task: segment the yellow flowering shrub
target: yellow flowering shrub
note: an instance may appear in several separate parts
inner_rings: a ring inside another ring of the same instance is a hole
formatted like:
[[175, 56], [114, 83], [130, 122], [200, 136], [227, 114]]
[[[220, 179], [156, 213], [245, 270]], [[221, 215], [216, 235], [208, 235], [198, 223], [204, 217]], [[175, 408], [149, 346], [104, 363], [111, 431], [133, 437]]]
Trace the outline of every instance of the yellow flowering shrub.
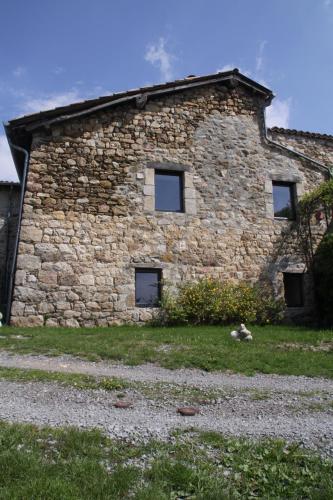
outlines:
[[214, 278], [208, 277], [195, 282], [188, 282], [180, 286], [177, 294], [173, 295], [164, 289], [160, 312], [154, 322], [158, 324], [172, 325], [177, 324], [226, 324], [244, 322], [265, 324], [278, 322], [282, 317], [284, 303], [274, 299], [272, 292], [267, 285], [253, 286], [243, 282], [239, 283], [222, 282]]

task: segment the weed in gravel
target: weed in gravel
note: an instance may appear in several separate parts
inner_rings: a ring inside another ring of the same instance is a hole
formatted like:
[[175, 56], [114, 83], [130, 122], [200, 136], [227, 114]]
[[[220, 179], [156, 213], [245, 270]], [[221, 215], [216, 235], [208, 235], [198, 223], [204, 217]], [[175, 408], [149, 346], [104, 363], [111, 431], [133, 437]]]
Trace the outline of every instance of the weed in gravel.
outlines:
[[9, 368], [0, 367], [0, 378], [16, 381], [29, 382], [54, 382], [69, 386], [72, 386], [78, 389], [103, 389], [109, 391], [119, 390], [127, 388], [129, 384], [124, 380], [115, 377], [105, 378], [100, 378], [81, 374], [73, 373], [54, 372], [42, 370]]
[[248, 392], [250, 392], [250, 399], [254, 401], [268, 400], [269, 399], [272, 397], [272, 391], [264, 390], [254, 389]]

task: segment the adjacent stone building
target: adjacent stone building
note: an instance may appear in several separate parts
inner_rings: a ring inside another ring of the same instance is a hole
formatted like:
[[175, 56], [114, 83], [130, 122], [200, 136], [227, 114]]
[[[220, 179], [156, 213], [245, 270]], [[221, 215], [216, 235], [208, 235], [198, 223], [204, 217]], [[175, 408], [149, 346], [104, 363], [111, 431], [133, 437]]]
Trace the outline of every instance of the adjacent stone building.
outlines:
[[17, 231], [17, 226], [19, 206], [19, 183], [0, 181], [0, 312], [5, 316], [8, 300], [10, 276], [12, 271], [15, 242]]
[[161, 281], [171, 286], [208, 275], [230, 280], [255, 282], [269, 279], [277, 296], [286, 296], [289, 314], [304, 314], [312, 308], [310, 285], [303, 260], [293, 235], [294, 208], [297, 198], [329, 177], [328, 167], [333, 164], [333, 137], [279, 129], [265, 130], [264, 110], [271, 102], [273, 95], [271, 91], [234, 70], [203, 77], [194, 77], [83, 102], [13, 120], [6, 127], [16, 165], [25, 190], [11, 308], [11, 325], [84, 326], [104, 326], [127, 322], [143, 322], [150, 318], [160, 294]]

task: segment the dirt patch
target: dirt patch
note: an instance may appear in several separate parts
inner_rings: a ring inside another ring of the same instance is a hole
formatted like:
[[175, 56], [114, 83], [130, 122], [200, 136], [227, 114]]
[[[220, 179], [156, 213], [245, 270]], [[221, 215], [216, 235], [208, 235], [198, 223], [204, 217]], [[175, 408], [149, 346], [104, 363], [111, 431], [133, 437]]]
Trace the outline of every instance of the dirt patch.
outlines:
[[188, 350], [188, 347], [183, 345], [166, 344], [162, 344], [153, 349], [157, 352], [161, 352], [166, 353], [180, 351]]
[[333, 352], [333, 341], [323, 341], [316, 345], [315, 345], [304, 343], [298, 343], [286, 342], [278, 345], [277, 348], [283, 350], [288, 350], [286, 351], [295, 350], [307, 351], [318, 352]]

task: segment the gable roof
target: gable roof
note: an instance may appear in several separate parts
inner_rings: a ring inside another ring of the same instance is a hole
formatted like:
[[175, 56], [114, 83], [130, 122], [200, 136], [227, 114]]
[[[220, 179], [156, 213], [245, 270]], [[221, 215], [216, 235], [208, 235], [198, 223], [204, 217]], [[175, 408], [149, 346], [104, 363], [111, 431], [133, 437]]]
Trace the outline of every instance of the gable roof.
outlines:
[[[200, 87], [210, 84], [224, 82], [232, 87], [239, 84], [250, 89], [255, 93], [261, 96], [266, 105], [269, 105], [274, 96], [272, 91], [244, 75], [242, 75], [237, 68], [233, 70], [211, 74], [203, 76], [192, 76], [182, 79], [146, 87], [139, 88], [113, 94], [79, 102], [45, 111], [28, 115], [11, 120], [5, 124], [5, 131], [10, 144], [14, 144], [28, 150], [30, 149], [32, 132], [40, 127], [47, 126], [92, 113], [116, 105], [133, 101], [139, 107], [144, 104], [149, 97], [178, 92], [191, 88]], [[19, 177], [22, 177], [23, 165], [23, 155], [11, 145], [11, 150]]]

